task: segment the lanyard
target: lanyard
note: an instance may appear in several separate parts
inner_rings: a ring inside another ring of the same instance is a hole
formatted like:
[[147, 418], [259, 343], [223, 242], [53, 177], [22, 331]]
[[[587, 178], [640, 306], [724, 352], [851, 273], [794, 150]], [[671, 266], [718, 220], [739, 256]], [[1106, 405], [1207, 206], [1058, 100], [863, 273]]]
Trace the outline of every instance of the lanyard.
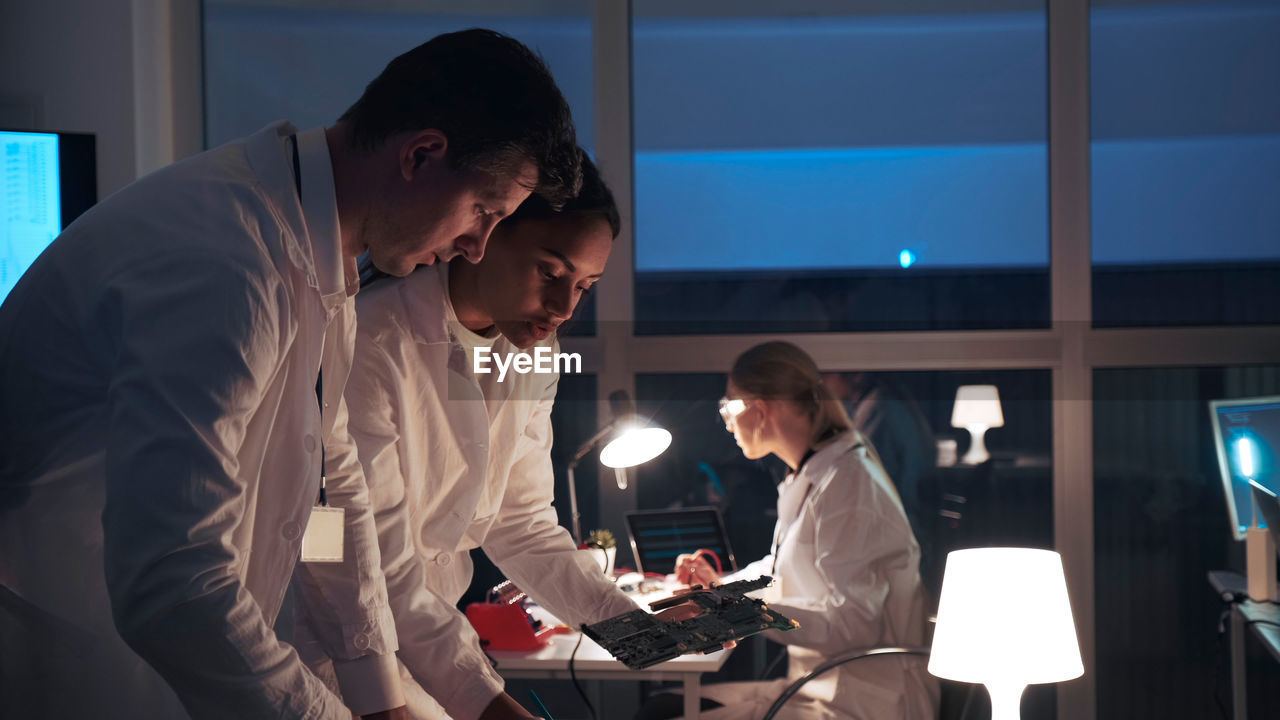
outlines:
[[[323, 424], [323, 379], [322, 366], [318, 371], [316, 387], [316, 394], [320, 417], [319, 441], [321, 452], [321, 462], [320, 485], [318, 501], [319, 506], [327, 506], [326, 489], [326, 475], [325, 471], [326, 459]], [[302, 186], [300, 166], [300, 161], [296, 133], [290, 137], [295, 185], [299, 200], [302, 200]]]
[[326, 456], [323, 427], [323, 415], [322, 368], [318, 373], [316, 388], [317, 401], [320, 409], [320, 438], [321, 462], [320, 485], [318, 503], [321, 506], [327, 506], [326, 489], [326, 475], [325, 470], [326, 460]]

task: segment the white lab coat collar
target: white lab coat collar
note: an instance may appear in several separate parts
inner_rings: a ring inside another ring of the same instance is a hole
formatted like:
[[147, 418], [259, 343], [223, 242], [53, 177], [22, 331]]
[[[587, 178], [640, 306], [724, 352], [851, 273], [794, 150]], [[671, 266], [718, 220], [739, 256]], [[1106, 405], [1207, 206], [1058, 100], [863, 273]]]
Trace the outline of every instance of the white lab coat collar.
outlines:
[[[397, 285], [399, 297], [404, 309], [407, 322], [402, 327], [415, 341], [422, 344], [449, 342], [471, 347], [478, 345], [494, 347], [500, 339], [500, 335], [485, 337], [466, 329], [459, 321], [450, 297], [448, 263], [438, 263], [429, 267], [420, 267]], [[466, 332], [466, 337], [459, 336]]]
[[852, 430], [846, 430], [830, 439], [803, 462], [798, 472], [790, 472], [778, 487], [780, 496], [790, 493], [797, 487], [801, 493], [823, 475], [836, 459], [865, 442], [860, 434]]
[[815, 483], [820, 482], [829, 474], [829, 470], [840, 457], [863, 443], [863, 438], [855, 431], [849, 430], [840, 433], [814, 452], [801, 466], [798, 472], [791, 472], [778, 487], [779, 496], [778, 505], [779, 521], [777, 527], [775, 541], [784, 536], [789, 526], [800, 513], [804, 502], [813, 493], [809, 490]]
[[[323, 127], [300, 132], [290, 123], [282, 121], [268, 126], [246, 139], [246, 151], [254, 170], [267, 190], [272, 194], [287, 226], [303, 230], [300, 237], [283, 237], [282, 242], [292, 262], [306, 274], [308, 284], [319, 291], [326, 310], [331, 317], [358, 288], [358, 279], [349, 284], [344, 274], [345, 260], [342, 254], [333, 171]], [[299, 203], [292, 171], [292, 153], [287, 137], [297, 134], [299, 161], [302, 178], [303, 200]]]
[[296, 133], [302, 181], [302, 207], [308, 235], [312, 240], [318, 286], [327, 309], [331, 311], [358, 291], [359, 285], [354, 258], [345, 258], [342, 253], [340, 228], [336, 202], [335, 181], [324, 128], [316, 128]]
[[443, 295], [443, 306], [445, 313], [446, 327], [452, 339], [470, 350], [478, 346], [493, 347], [499, 336], [495, 328], [489, 337], [483, 336], [465, 327], [460, 321], [453, 306], [449, 288], [449, 264], [437, 262], [433, 269], [438, 273], [440, 285]]

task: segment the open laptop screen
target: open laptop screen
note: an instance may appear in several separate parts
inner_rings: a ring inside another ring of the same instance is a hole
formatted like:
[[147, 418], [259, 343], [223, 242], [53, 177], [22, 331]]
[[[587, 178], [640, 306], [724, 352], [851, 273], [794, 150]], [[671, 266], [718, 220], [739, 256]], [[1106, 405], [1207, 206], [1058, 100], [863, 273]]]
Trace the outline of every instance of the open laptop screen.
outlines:
[[713, 507], [700, 507], [674, 510], [646, 511], [627, 513], [626, 520], [638, 571], [649, 573], [668, 574], [673, 573], [677, 555], [703, 549], [713, 551], [720, 559], [724, 573], [735, 571], [737, 567], [718, 509]]

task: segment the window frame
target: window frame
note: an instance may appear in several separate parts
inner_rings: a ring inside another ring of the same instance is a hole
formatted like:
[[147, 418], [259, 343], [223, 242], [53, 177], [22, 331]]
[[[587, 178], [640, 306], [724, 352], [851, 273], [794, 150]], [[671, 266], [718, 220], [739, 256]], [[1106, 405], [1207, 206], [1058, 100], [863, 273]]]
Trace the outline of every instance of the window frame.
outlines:
[[[600, 329], [596, 337], [566, 339], [565, 346], [583, 354], [585, 365], [598, 373], [600, 390], [622, 388], [634, 393], [636, 373], [705, 371], [709, 368], [727, 368], [739, 352], [764, 339], [784, 339], [804, 346], [824, 369], [847, 371], [1049, 369], [1053, 376], [1053, 495], [1056, 550], [1062, 553], [1085, 667], [1084, 677], [1057, 687], [1057, 717], [1096, 717], [1096, 666], [1094, 554], [1092, 375], [1096, 368], [1266, 364], [1280, 357], [1280, 326], [1093, 329], [1090, 212], [1090, 3], [1086, 0], [1047, 0], [1048, 58], [1051, 328], [1046, 330], [900, 332], [751, 335], [637, 336], [631, 331], [634, 314], [634, 150], [631, 104], [631, 0], [592, 0], [598, 160], [614, 187], [625, 223], [611, 259], [608, 282], [601, 283], [598, 298]], [[601, 522], [621, 526], [623, 514], [637, 506], [634, 483], [628, 491], [601, 493]]]

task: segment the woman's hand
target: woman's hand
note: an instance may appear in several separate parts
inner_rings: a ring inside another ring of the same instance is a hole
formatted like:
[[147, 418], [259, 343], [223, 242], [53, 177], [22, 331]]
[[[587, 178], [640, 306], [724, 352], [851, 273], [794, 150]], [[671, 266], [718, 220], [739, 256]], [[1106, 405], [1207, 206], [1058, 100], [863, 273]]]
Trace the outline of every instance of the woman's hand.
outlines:
[[701, 585], [708, 588], [714, 583], [719, 583], [720, 576], [701, 554], [682, 554], [677, 556], [675, 566], [675, 573], [678, 582], [688, 585]]

